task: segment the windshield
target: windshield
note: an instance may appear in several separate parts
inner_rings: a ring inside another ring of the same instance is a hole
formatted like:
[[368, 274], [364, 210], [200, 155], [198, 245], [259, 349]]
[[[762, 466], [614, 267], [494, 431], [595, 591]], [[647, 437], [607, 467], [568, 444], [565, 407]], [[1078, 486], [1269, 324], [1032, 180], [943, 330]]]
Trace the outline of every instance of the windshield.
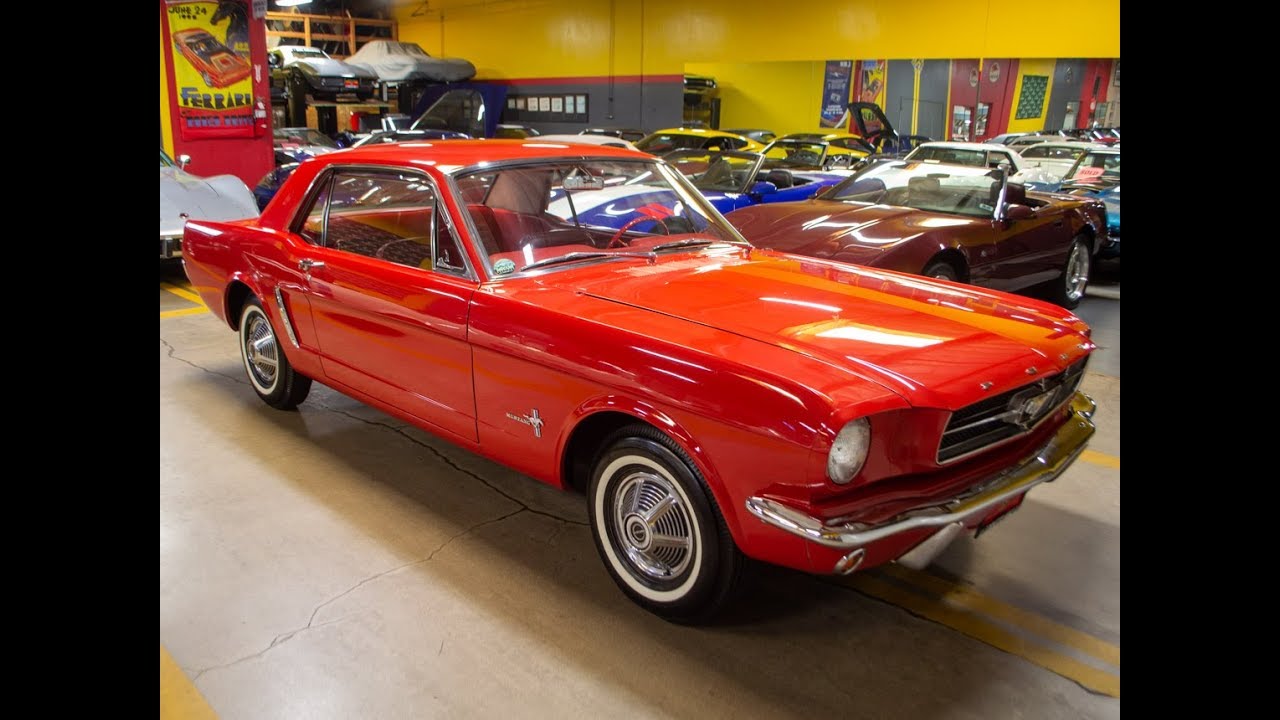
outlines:
[[1120, 181], [1120, 154], [1116, 152], [1089, 152], [1082, 156], [1065, 176], [1063, 181], [1087, 182], [1108, 185], [1118, 185]]
[[172, 159], [162, 150], [160, 150], [160, 167], [173, 167], [176, 165]]
[[1035, 145], [1022, 150], [1019, 154], [1025, 159], [1042, 159], [1075, 160], [1084, 152], [1086, 148], [1057, 145]]
[[815, 142], [800, 140], [788, 140], [784, 139], [771, 142], [761, 153], [769, 160], [775, 160], [782, 164], [787, 164], [809, 166], [820, 166], [827, 153], [827, 145], [821, 142]]
[[757, 173], [761, 160], [760, 154], [725, 151], [717, 152], [701, 150], [682, 150], [667, 154], [664, 159], [685, 176], [701, 191], [740, 193], [746, 192]]
[[637, 149], [653, 154], [661, 154], [678, 149], [699, 149], [711, 144], [718, 144], [719, 138], [711, 136], [670, 133], [654, 133], [635, 143]]
[[273, 134], [276, 146], [281, 146], [287, 144], [320, 146], [334, 149], [338, 149], [337, 145], [327, 137], [314, 129], [306, 128], [275, 128]]
[[1000, 186], [998, 171], [960, 166], [939, 167], [938, 165], [906, 161], [899, 161], [869, 166], [833, 188], [823, 199], [889, 205], [971, 217], [992, 217]]
[[684, 178], [660, 161], [606, 159], [568, 160], [550, 159], [538, 162], [470, 170], [456, 175], [456, 182], [476, 230], [491, 277], [503, 277], [535, 268], [556, 271], [584, 263], [607, 261], [616, 257], [650, 257], [650, 253], [665, 252], [667, 243], [682, 243], [671, 248], [714, 243], [744, 243], [741, 237]]
[[981, 150], [933, 146], [922, 146], [915, 149], [908, 155], [908, 159], [915, 161], [932, 161], [951, 164], [984, 167], [987, 162], [987, 150]]

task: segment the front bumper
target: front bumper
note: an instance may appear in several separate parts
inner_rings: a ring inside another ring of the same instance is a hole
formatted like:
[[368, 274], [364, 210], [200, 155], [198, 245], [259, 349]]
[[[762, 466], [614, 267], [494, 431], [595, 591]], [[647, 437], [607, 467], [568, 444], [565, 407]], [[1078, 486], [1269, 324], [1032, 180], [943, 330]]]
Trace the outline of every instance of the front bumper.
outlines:
[[176, 235], [160, 235], [160, 259], [182, 258], [182, 234]]
[[[1077, 392], [1070, 401], [1068, 419], [1048, 441], [1017, 464], [978, 482], [963, 493], [929, 507], [913, 510], [878, 525], [852, 523], [829, 526], [821, 519], [768, 498], [755, 496], [747, 499], [746, 509], [764, 523], [825, 547], [848, 552], [835, 562], [831, 572], [849, 573], [861, 566], [870, 547], [906, 535], [944, 535], [948, 541], [961, 529], [992, 519], [992, 514], [1019, 501], [1027, 491], [1039, 484], [1055, 480], [1069, 467], [1084, 449], [1096, 429], [1091, 419], [1097, 405], [1085, 394]], [[928, 544], [933, 555], [945, 548], [945, 543], [936, 542], [930, 537], [919, 543], [920, 548]], [[917, 557], [913, 565], [932, 560], [932, 555], [927, 558]], [[924, 555], [913, 550], [907, 555]]]

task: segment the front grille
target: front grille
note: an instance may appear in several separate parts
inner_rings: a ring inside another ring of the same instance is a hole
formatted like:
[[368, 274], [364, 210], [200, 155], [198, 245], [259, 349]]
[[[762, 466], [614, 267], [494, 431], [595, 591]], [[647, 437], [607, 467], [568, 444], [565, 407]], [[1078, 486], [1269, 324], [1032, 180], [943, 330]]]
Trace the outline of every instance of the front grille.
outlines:
[[944, 431], [937, 455], [938, 463], [946, 463], [1026, 432], [1067, 401], [1077, 389], [1083, 376], [1087, 358], [1078, 361], [1063, 372], [967, 406], [953, 413]]

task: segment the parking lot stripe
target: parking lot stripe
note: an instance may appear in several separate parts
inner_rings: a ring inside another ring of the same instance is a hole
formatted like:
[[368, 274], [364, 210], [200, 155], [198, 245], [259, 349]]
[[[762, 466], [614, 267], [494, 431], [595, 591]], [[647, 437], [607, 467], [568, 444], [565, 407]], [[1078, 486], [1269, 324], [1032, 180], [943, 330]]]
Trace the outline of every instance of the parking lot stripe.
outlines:
[[189, 301], [196, 303], [202, 306], [204, 304], [199, 295], [188, 289], [182, 288], [166, 282], [160, 282], [160, 288]]
[[1067, 655], [1057, 652], [1022, 635], [1011, 631], [975, 613], [949, 605], [941, 600], [921, 595], [866, 573], [846, 577], [847, 585], [871, 597], [890, 603], [922, 617], [937, 622], [999, 649], [1021, 657], [1039, 666], [1076, 682], [1090, 690], [1116, 698], [1120, 697], [1120, 675], [1093, 667]]
[[879, 567], [879, 571], [922, 589], [943, 600], [1009, 623], [1064, 646], [1073, 648], [1119, 669], [1120, 663], [1120, 647], [1076, 629], [1053, 621], [1034, 613], [985, 595], [972, 588], [960, 585], [923, 571], [915, 571], [900, 565], [890, 563]]
[[1090, 450], [1085, 450], [1081, 455], [1081, 459], [1094, 464], [1114, 469], [1120, 469], [1120, 457]]
[[160, 650], [160, 720], [216, 720], [217, 716], [197, 689], [182, 671], [162, 644]]
[[160, 312], [160, 319], [203, 314], [209, 312], [208, 308], [202, 306], [193, 308], [185, 308]]

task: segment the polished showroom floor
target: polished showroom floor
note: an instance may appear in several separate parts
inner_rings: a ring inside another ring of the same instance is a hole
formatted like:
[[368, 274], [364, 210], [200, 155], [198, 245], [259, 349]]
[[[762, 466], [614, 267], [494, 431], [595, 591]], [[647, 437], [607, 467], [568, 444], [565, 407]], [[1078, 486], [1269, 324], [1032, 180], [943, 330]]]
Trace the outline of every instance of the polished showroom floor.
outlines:
[[221, 718], [629, 717], [982, 718], [1118, 718], [1120, 714], [1120, 410], [1118, 281], [1079, 307], [1100, 346], [1083, 386], [1098, 401], [1098, 432], [1085, 455], [1063, 477], [1032, 492], [1021, 509], [977, 540], [961, 537], [925, 572], [892, 566], [844, 578], [816, 577], [774, 568], [757, 568], [743, 598], [719, 625], [696, 629], [668, 624], [634, 606], [614, 585], [595, 554], [581, 497], [559, 492], [432, 437], [318, 384], [298, 412], [278, 412], [261, 403], [246, 383], [234, 334], [199, 304], [178, 267], [160, 271], [160, 615], [162, 718], [166, 694], [210, 707]]

